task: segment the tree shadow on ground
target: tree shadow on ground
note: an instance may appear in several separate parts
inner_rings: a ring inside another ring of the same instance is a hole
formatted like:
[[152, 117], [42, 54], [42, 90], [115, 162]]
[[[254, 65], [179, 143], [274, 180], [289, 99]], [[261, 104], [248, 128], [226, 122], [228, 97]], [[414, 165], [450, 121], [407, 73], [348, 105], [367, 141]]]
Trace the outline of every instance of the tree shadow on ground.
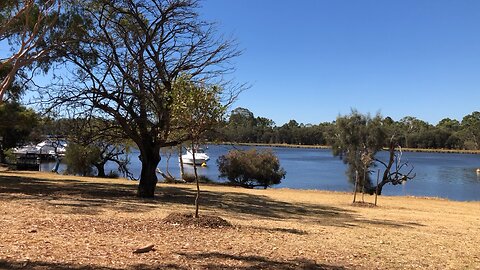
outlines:
[[[305, 259], [285, 260], [286, 261], [276, 260], [261, 256], [253, 256], [235, 255], [217, 252], [205, 252], [203, 253], [177, 253], [182, 256], [183, 256], [188, 260], [197, 260], [208, 261], [202, 265], [202, 269], [275, 269], [279, 270], [300, 269], [312, 269], [331, 270], [336, 269], [340, 270], [345, 268], [343, 267], [323, 264], [319, 264], [314, 261]], [[219, 259], [221, 261], [229, 262], [231, 266], [218, 263]], [[207, 262], [211, 260], [214, 262]]]
[[[305, 223], [313, 223], [326, 226], [349, 227], [354, 227], [360, 225], [370, 225], [413, 228], [413, 227], [422, 225], [409, 222], [401, 222], [388, 220], [374, 219], [364, 219], [353, 210], [346, 209], [327, 205], [303, 203], [292, 203], [275, 200], [267, 196], [261, 195], [255, 195], [237, 192], [224, 192], [202, 191], [200, 199], [201, 208], [208, 210], [216, 211], [220, 210], [237, 214], [237, 218], [250, 219], [260, 217], [264, 219], [281, 220], [299, 220]], [[165, 203], [191, 205], [193, 204], [196, 192], [195, 190], [181, 187], [167, 186], [159, 189], [159, 195], [157, 199]], [[272, 230], [282, 231], [297, 234], [305, 234], [305, 232], [300, 230], [289, 231], [291, 229], [277, 228]]]
[[[194, 268], [203, 269], [253, 269], [271, 269], [286, 270], [295, 269], [330, 270], [337, 269], [339, 270], [346, 269], [342, 267], [316, 263], [316, 262], [304, 259], [299, 259], [287, 261], [281, 261], [259, 256], [250, 256], [232, 255], [221, 253], [209, 253], [189, 254], [183, 253], [178, 255], [186, 257], [189, 262], [189, 267], [185, 266], [180, 263], [149, 264], [139, 264], [124, 268], [117, 268], [94, 265], [82, 265], [69, 263], [55, 262], [31, 261], [22, 261], [0, 260], [0, 269], [21, 269], [44, 270], [48, 269], [67, 270], [97, 270], [95, 269], [104, 270], [130, 269], [141, 270], [159, 269], [176, 270], [185, 270]], [[205, 263], [204, 260], [211, 260], [211, 262]], [[236, 263], [233, 266], [232, 261]]]
[[82, 265], [69, 263], [55, 262], [31, 261], [21, 261], [23, 262], [4, 260], [0, 260], [0, 269], [14, 269], [12, 270], [20, 269], [43, 270], [51, 269], [60, 270], [108, 270], [131, 269], [156, 269], [179, 270], [183, 270], [190, 269], [183, 266], [175, 264], [157, 264], [153, 266], [143, 265], [138, 265], [125, 268], [117, 268], [107, 267], [95, 265]]
[[[194, 205], [195, 195], [195, 189], [183, 186], [163, 186], [159, 184], [157, 188], [157, 197], [152, 200], [147, 200], [136, 197], [136, 185], [120, 183], [103, 183], [74, 180], [51, 180], [28, 177], [28, 173], [23, 177], [8, 174], [4, 172], [0, 177], [0, 201], [19, 200], [33, 200], [42, 202], [54, 207], [55, 211], [64, 211], [61, 213], [77, 213], [95, 215], [99, 214], [106, 209], [110, 209], [121, 212], [144, 212], [153, 210], [160, 206], [166, 206], [176, 210], [180, 206], [188, 209]], [[202, 191], [200, 199], [201, 210], [218, 211], [227, 212], [236, 218], [248, 220], [256, 218], [278, 220], [300, 220], [304, 223], [309, 222], [325, 226], [350, 227], [373, 224], [379, 226], [408, 227], [420, 226], [420, 224], [402, 223], [397, 221], [381, 220], [366, 220], [351, 210], [327, 205], [300, 203], [291, 203], [275, 200], [267, 196], [235, 192], [228, 192]], [[302, 234], [301, 230], [292, 233]], [[277, 230], [284, 230], [282, 227]]]
[[[52, 206], [57, 207], [57, 211], [62, 211], [67, 213], [98, 214], [105, 208], [113, 208], [123, 212], [138, 212], [152, 210], [156, 208], [156, 201], [143, 199], [136, 197], [136, 186], [129, 184], [117, 183], [98, 183], [68, 179], [63, 180], [31, 178], [28, 174], [24, 176], [9, 175], [4, 171], [0, 177], [0, 200], [35, 200], [40, 201]], [[20, 174], [16, 171], [15, 174]]]

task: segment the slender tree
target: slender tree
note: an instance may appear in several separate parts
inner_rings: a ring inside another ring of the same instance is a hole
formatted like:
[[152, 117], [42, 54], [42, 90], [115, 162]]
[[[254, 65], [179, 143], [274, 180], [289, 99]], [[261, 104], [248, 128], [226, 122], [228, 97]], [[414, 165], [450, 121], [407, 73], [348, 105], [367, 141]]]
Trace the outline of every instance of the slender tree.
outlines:
[[223, 120], [227, 107], [233, 100], [231, 96], [227, 101], [225, 105], [221, 103], [221, 88], [217, 86], [208, 86], [192, 82], [188, 76], [182, 76], [174, 83], [174, 104], [172, 112], [173, 123], [184, 133], [183, 137], [191, 141], [191, 145], [193, 160], [194, 173], [197, 191], [195, 201], [195, 218], [199, 218], [199, 205], [200, 191], [199, 180], [195, 156], [196, 152], [196, 148], [204, 137], [205, 133], [214, 129], [216, 125]]
[[354, 110], [350, 115], [337, 117], [335, 125], [335, 134], [332, 143], [332, 151], [334, 156], [339, 156], [348, 166], [347, 174], [351, 182], [356, 182], [356, 172], [358, 172], [358, 192], [366, 188], [369, 189], [372, 185], [369, 176], [368, 170], [371, 165], [376, 153], [382, 149], [386, 135], [382, 125], [381, 116], [377, 115], [373, 118], [369, 115], [364, 115]]

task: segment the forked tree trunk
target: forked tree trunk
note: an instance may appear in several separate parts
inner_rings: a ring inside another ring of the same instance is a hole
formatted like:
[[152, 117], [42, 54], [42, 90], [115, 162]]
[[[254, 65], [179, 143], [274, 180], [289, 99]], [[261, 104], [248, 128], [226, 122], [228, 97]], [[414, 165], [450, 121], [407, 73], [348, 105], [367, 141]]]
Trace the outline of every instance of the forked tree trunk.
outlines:
[[381, 195], [383, 187], [383, 186], [389, 182], [388, 177], [389, 174], [395, 161], [395, 145], [393, 141], [391, 141], [389, 145], [389, 160], [385, 169], [383, 173], [382, 180], [382, 181], [375, 186], [374, 187], [370, 187], [367, 192], [371, 195]]
[[157, 145], [150, 145], [150, 147], [144, 145], [141, 149], [141, 164], [142, 162], [141, 174], [138, 189], [137, 196], [143, 198], [153, 198], [157, 181], [156, 169], [160, 160], [160, 147]]
[[382, 191], [384, 185], [388, 183], [389, 182], [383, 181], [382, 181], [376, 186], [372, 187], [367, 190], [369, 191], [367, 191], [369, 195], [375, 195], [373, 194], [380, 195], [381, 195]]

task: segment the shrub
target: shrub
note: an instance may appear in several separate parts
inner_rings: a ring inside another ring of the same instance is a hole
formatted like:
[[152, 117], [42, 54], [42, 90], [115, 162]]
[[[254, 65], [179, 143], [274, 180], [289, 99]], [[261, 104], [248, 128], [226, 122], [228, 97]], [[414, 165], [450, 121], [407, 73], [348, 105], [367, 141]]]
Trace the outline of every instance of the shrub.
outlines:
[[269, 150], [259, 151], [255, 149], [254, 149], [244, 151], [238, 150], [231, 150], [225, 155], [220, 156], [217, 162], [220, 173], [220, 177], [226, 178], [231, 182], [244, 187], [251, 188], [259, 186], [266, 188], [269, 186], [280, 183], [281, 179], [285, 178], [286, 173], [284, 169], [280, 167], [280, 162], [273, 152]]
[[93, 146], [84, 146], [77, 144], [72, 143], [68, 145], [65, 156], [64, 161], [67, 166], [66, 172], [70, 174], [78, 174], [84, 176], [91, 176], [93, 173], [93, 164], [98, 160], [100, 156], [99, 149]]
[[5, 156], [7, 164], [15, 164], [17, 160], [16, 161], [16, 157], [12, 148], [9, 149], [5, 151]]
[[[183, 180], [188, 183], [192, 183], [195, 182], [195, 175], [186, 173], [183, 176]], [[209, 178], [208, 177], [203, 175], [199, 175], [199, 182], [202, 183], [213, 183], [214, 181]]]

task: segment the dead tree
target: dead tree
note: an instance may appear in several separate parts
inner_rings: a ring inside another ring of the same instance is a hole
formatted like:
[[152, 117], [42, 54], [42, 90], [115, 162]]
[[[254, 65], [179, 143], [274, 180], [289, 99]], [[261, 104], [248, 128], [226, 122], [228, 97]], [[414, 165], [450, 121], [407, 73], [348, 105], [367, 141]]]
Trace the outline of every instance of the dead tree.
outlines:
[[407, 162], [409, 161], [402, 161], [402, 153], [400, 145], [394, 140], [394, 136], [392, 136], [390, 140], [388, 151], [389, 153], [389, 158], [387, 163], [375, 157], [375, 161], [385, 167], [382, 178], [381, 182], [378, 183], [378, 185], [371, 188], [367, 191], [371, 195], [376, 194], [381, 196], [383, 186], [389, 183], [393, 185], [403, 184], [405, 182], [414, 178], [417, 174], [413, 173], [414, 167]]

